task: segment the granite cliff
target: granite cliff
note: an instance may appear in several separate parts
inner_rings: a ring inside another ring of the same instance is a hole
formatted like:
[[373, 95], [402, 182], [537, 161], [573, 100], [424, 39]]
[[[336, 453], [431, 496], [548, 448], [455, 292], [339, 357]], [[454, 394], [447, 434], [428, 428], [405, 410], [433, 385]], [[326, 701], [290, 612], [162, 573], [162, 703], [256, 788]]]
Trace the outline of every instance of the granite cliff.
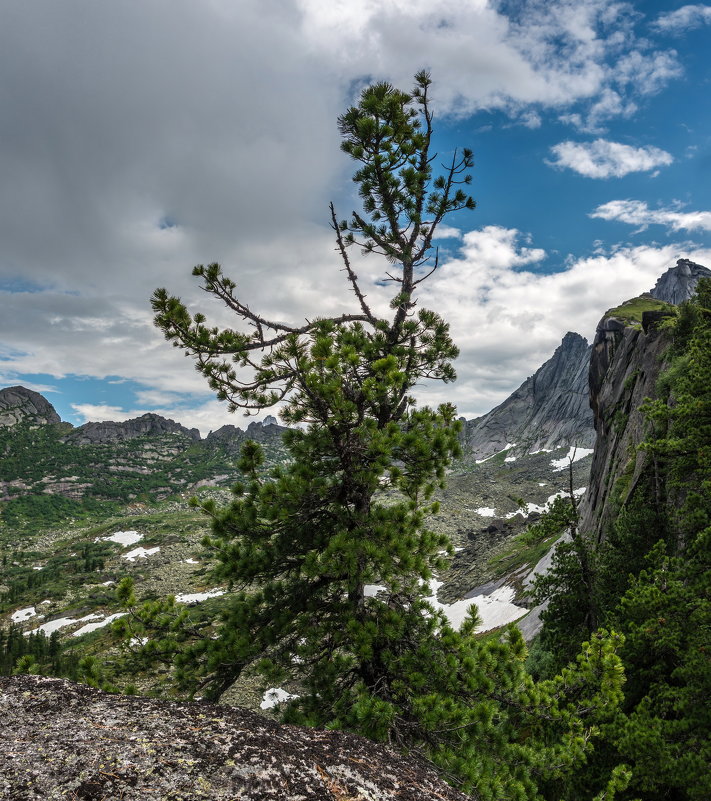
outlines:
[[577, 333], [568, 332], [550, 359], [545, 363], [500, 405], [482, 417], [466, 422], [463, 431], [463, 444], [465, 451], [473, 453], [477, 459], [486, 458], [502, 450], [508, 443], [517, 445], [511, 452], [520, 454], [573, 445], [591, 449], [595, 436], [593, 420], [588, 401], [588, 370], [590, 347], [585, 339]]
[[699, 279], [705, 277], [711, 277], [711, 271], [703, 266], [686, 259], [679, 259], [674, 267], [667, 270], [658, 280], [649, 294], [654, 298], [675, 305], [690, 299], [694, 293]]
[[581, 504], [581, 529], [600, 542], [612, 518], [631, 495], [647, 464], [648, 454], [637, 447], [645, 437], [646, 422], [640, 408], [646, 399], [656, 397], [656, 383], [666, 366], [664, 355], [671, 341], [660, 325], [665, 316], [674, 313], [672, 306], [690, 298], [700, 278], [711, 277], [711, 270], [682, 258], [676, 264], [662, 275], [651, 292], [629, 301], [605, 314], [598, 325], [593, 343], [589, 371], [590, 405], [593, 411], [596, 439], [588, 491]]

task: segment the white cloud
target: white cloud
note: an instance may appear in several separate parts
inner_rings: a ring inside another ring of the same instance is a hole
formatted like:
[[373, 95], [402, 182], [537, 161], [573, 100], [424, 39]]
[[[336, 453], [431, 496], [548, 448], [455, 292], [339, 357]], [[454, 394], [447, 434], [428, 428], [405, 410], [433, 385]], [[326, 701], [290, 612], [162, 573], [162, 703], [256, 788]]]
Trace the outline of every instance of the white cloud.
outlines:
[[94, 404], [85, 403], [81, 404], [72, 404], [72, 408], [80, 415], [84, 418], [84, 422], [90, 422], [109, 421], [122, 422], [133, 418], [145, 414], [145, 410], [136, 412], [136, 411], [127, 412], [118, 406], [106, 404]]
[[[0, 26], [0, 64], [6, 105], [0, 140], [0, 279], [16, 287], [18, 276], [42, 291], [14, 291], [0, 314], [1, 368], [7, 376], [41, 374], [125, 378], [144, 388], [129, 411], [83, 404], [79, 410], [87, 419], [131, 417], [155, 406], [168, 416], [204, 430], [241, 419], [226, 415], [223, 404], [182, 406], [174, 398], [205, 393], [205, 379], [153, 328], [148, 300], [155, 286], [165, 286], [219, 325], [233, 324], [226, 312], [196, 289], [189, 275], [192, 264], [218, 260], [238, 283], [240, 295], [268, 315], [297, 322], [314, 313], [339, 313], [351, 303], [328, 227], [323, 224], [331, 195], [345, 214], [354, 200], [334, 121], [364, 82], [376, 77], [409, 87], [413, 73], [425, 63], [433, 72], [438, 113], [467, 114], [478, 109], [502, 110], [521, 125], [536, 126], [548, 112], [578, 114], [582, 125], [630, 113], [638, 96], [679, 74], [678, 57], [635, 36], [636, 11], [616, 0], [562, 1], [502, 4], [479, 0], [217, 0], [208, 3], [170, 2], [77, 3], [35, 0], [15, 5], [10, 24]], [[491, 226], [462, 239], [465, 270], [480, 262], [495, 283], [511, 271], [540, 264], [546, 254], [511, 228]], [[476, 375], [487, 379], [464, 387], [459, 397], [467, 410], [492, 404], [530, 364], [531, 353], [505, 337]], [[497, 313], [497, 290], [482, 288], [467, 325], [518, 325], [519, 339], [545, 309], [507, 304]], [[373, 281], [379, 267], [357, 263], [375, 306], [386, 297]], [[633, 75], [646, 75], [638, 87]]]
[[[593, 256], [568, 261], [566, 268], [551, 274], [534, 271], [546, 257], [546, 251], [535, 247], [518, 230], [497, 226], [488, 226], [464, 234], [458, 257], [443, 259], [439, 269], [422, 287], [419, 306], [436, 309], [450, 324], [453, 337], [462, 352], [455, 365], [459, 379], [452, 386], [434, 382], [416, 389], [421, 401], [434, 404], [446, 401], [456, 402], [460, 413], [470, 418], [487, 412], [503, 400], [552, 354], [567, 331], [577, 331], [590, 340], [605, 310], [652, 288], [660, 274], [683, 256], [703, 264], [711, 264], [711, 250], [702, 250], [685, 243], [605, 249], [600, 245]], [[202, 432], [202, 436], [226, 423], [244, 428], [251, 419], [228, 413], [225, 404], [211, 400], [191, 405], [187, 403], [169, 403], [150, 410]], [[82, 404], [75, 407], [88, 420], [112, 419], [123, 420], [142, 415], [147, 409], [124, 410], [109, 406]], [[188, 359], [170, 367], [170, 375], [160, 376], [160, 383], [187, 384], [193, 374], [200, 390], [204, 390], [204, 380], [195, 374]], [[384, 305], [385, 293], [373, 283], [377, 276], [366, 260], [357, 266], [369, 298]], [[319, 288], [304, 284], [297, 299], [298, 304], [313, 303]], [[154, 369], [161, 364], [158, 356], [151, 362]], [[172, 351], [163, 344], [162, 354]]]
[[660, 32], [676, 35], [682, 35], [687, 31], [701, 26], [705, 24], [711, 24], [711, 6], [700, 4], [683, 6], [673, 11], [661, 14], [652, 24], [653, 28]]
[[644, 95], [656, 94], [672, 80], [681, 76], [682, 69], [677, 59], [676, 51], [662, 51], [647, 53], [635, 50], [617, 60], [614, 68], [616, 83], [620, 85], [633, 85], [636, 91]]
[[652, 170], [657, 167], [671, 164], [674, 160], [671, 154], [659, 148], [652, 146], [635, 147], [602, 139], [587, 143], [564, 141], [550, 148], [556, 159], [547, 162], [550, 166], [571, 169], [586, 177], [599, 178], [621, 177], [629, 173]]
[[628, 200], [614, 200], [598, 206], [589, 216], [606, 220], [613, 220], [637, 226], [642, 230], [651, 224], [665, 225], [674, 231], [686, 230], [711, 231], [711, 211], [698, 211], [682, 212], [678, 207], [651, 209], [645, 201]]

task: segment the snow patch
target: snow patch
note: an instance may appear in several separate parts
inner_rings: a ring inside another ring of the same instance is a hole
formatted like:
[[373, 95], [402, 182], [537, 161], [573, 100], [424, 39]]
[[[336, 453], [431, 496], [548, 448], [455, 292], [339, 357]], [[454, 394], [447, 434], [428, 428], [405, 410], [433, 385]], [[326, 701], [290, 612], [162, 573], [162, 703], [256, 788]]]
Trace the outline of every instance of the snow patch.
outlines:
[[94, 542], [104, 541], [113, 542], [122, 545], [126, 547], [134, 544], [138, 542], [143, 538], [144, 535], [134, 530], [129, 531], [119, 531], [107, 537], [97, 537]]
[[513, 462], [517, 460], [517, 457], [513, 456], [508, 456], [510, 457], [505, 457], [504, 462]]
[[146, 549], [141, 546], [123, 555], [121, 557], [130, 561], [134, 561], [139, 558], [145, 558], [160, 551], [160, 547], [158, 546], [152, 548]]
[[52, 620], [30, 631], [24, 633], [26, 636], [40, 632], [42, 632], [46, 635], [50, 635], [61, 628], [77, 623], [105, 618], [103, 614], [91, 613], [90, 614], [78, 619], [67, 617], [60, 618]]
[[375, 597], [379, 592], [387, 590], [387, 587], [383, 585], [364, 585], [364, 597]]
[[226, 591], [218, 588], [203, 593], [181, 594], [175, 596], [175, 601], [178, 603], [191, 603], [200, 602], [211, 598], [220, 596], [225, 594]]
[[488, 595], [484, 595], [463, 599], [450, 604], [444, 604], [437, 601], [436, 592], [443, 583], [432, 579], [429, 584], [430, 595], [426, 600], [436, 609], [443, 612], [454, 629], [459, 629], [472, 606], [476, 607], [481, 621], [475, 631], [482, 632], [502, 626], [514, 621], [525, 615], [529, 611], [512, 603], [516, 591], [511, 587], [505, 586], [498, 588]]
[[487, 507], [482, 507], [474, 509], [474, 512], [483, 517], [493, 517], [497, 514], [495, 508]]
[[185, 563], [190, 564], [199, 564], [199, 561], [192, 558], [192, 557], [185, 560], [184, 561]]
[[86, 634], [106, 626], [115, 620], [127, 614], [128, 613], [115, 613], [97, 622], [89, 623], [72, 633], [72, 637], [78, 637], [84, 634]]
[[291, 694], [280, 688], [270, 688], [264, 693], [260, 708], [264, 710], [272, 708], [283, 702], [298, 698], [298, 695]]
[[572, 462], [576, 462], [593, 453], [595, 449], [582, 448], [571, 446], [566, 456], [560, 459], [551, 460], [551, 464], [555, 472], [562, 471]]
[[[527, 515], [533, 512], [543, 513], [547, 512], [556, 498], [568, 496], [568, 492], [563, 490], [549, 496], [543, 505], [540, 505], [528, 502], [522, 512]], [[585, 486], [574, 490], [573, 495], [578, 498], [587, 491]], [[509, 519], [520, 513], [520, 511], [505, 514], [506, 519]]]
[[14, 623], [19, 623], [24, 622], [30, 618], [38, 615], [34, 606], [15, 611], [11, 616], [11, 621]]
[[516, 443], [507, 443], [500, 451], [495, 453], [488, 457], [479, 460], [475, 460], [476, 464], [481, 464], [495, 457], [496, 456], [509, 450], [512, 448], [516, 447]]

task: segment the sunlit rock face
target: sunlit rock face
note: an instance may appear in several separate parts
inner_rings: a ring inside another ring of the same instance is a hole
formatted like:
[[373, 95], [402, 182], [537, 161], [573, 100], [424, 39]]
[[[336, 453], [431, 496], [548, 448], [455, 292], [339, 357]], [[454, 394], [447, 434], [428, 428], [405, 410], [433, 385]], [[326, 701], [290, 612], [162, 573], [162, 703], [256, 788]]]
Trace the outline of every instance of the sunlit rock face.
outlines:
[[0, 427], [10, 427], [20, 423], [29, 423], [33, 425], [54, 424], [62, 421], [52, 405], [40, 394], [21, 386], [14, 386], [0, 390]]
[[655, 299], [676, 305], [690, 299], [694, 293], [699, 279], [711, 277], [711, 270], [687, 259], [679, 259], [674, 267], [667, 270], [658, 280], [650, 293]]
[[0, 726], [0, 753], [11, 757], [0, 759], [0, 798], [34, 801], [71, 798], [141, 800], [150, 798], [182, 801], [242, 799], [248, 801], [271, 799], [390, 801], [466, 801], [467, 797], [442, 782], [430, 768], [365, 739], [340, 732], [281, 725], [259, 714], [235, 707], [114, 695], [67, 681], [36, 676], [0, 677], [0, 713], [6, 725]]
[[464, 452], [473, 453], [477, 459], [486, 458], [511, 445], [513, 454], [529, 453], [541, 450], [574, 445], [586, 448], [592, 447], [595, 436], [588, 392], [588, 371], [590, 347], [584, 337], [569, 331], [550, 359], [545, 363], [500, 405], [482, 417], [466, 422], [463, 433]]

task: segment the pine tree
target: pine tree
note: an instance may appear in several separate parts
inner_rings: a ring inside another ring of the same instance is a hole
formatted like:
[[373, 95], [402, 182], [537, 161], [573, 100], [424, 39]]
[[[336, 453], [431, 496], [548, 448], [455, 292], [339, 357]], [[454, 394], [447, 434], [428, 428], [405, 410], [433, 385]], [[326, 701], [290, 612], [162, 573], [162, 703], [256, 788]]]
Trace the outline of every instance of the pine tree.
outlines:
[[[292, 326], [264, 319], [238, 297], [236, 285], [215, 265], [195, 267], [204, 289], [224, 302], [252, 331], [245, 333], [208, 327], [201, 313], [191, 318], [182, 302], [159, 289], [153, 299], [156, 321], [168, 338], [195, 358], [198, 368], [230, 408], [261, 409], [283, 399], [282, 419], [295, 426], [284, 437], [291, 461], [265, 477], [260, 474], [261, 453], [255, 444], [245, 448], [241, 465], [248, 481], [236, 488], [234, 502], [226, 509], [203, 506], [214, 519], [214, 536], [210, 541], [220, 563], [219, 575], [240, 588], [213, 648], [209, 648], [201, 667], [210, 693], [219, 694], [258, 656], [268, 657], [262, 667], [271, 674], [290, 669], [312, 684], [311, 694], [297, 704], [311, 722], [333, 719], [359, 688], [384, 688], [383, 637], [391, 641], [406, 619], [422, 628], [420, 605], [447, 541], [426, 528], [425, 517], [433, 508], [431, 497], [458, 446], [453, 408], [417, 409], [411, 391], [422, 379], [454, 380], [452, 360], [457, 354], [446, 324], [434, 311], [416, 308], [416, 288], [438, 267], [430, 252], [438, 224], [452, 211], [475, 208], [473, 199], [461, 188], [470, 182], [471, 151], [456, 152], [444, 174], [433, 178], [432, 129], [428, 73], [421, 72], [411, 95], [382, 82], [364, 89], [359, 102], [338, 119], [343, 150], [360, 164], [354, 176], [365, 209], [340, 222], [332, 205], [331, 220], [342, 265], [358, 303], [357, 312]], [[377, 318], [368, 303], [348, 257], [352, 245], [384, 257], [389, 266], [384, 278], [394, 285], [390, 319]], [[388, 587], [386, 599], [369, 598], [366, 587], [379, 582]]]
[[[204, 290], [226, 304], [247, 331], [209, 327], [203, 314], [190, 315], [184, 304], [161, 288], [153, 296], [157, 326], [190, 356], [229, 408], [262, 409], [283, 400], [282, 418], [295, 426], [284, 435], [289, 461], [265, 473], [262, 450], [254, 443], [246, 444], [239, 464], [244, 477], [226, 509], [206, 501], [201, 508], [213, 518], [213, 534], [204, 543], [214, 551], [217, 576], [231, 586], [216, 624], [175, 606], [173, 598], [138, 607], [129, 580], [118, 588], [128, 614], [116, 623], [131, 644], [150, 631], [152, 640], [134, 652], [175, 664], [181, 686], [216, 699], [249, 667], [258, 669], [268, 683], [292, 679], [300, 692], [282, 707], [287, 721], [351, 730], [396, 744], [437, 765], [444, 775], [484, 799], [540, 800], [539, 786], [547, 782], [556, 793], [588, 752], [598, 726], [614, 712], [622, 683], [616, 636], [596, 635], [581, 651], [577, 663], [550, 681], [535, 684], [524, 668], [526, 650], [519, 632], [512, 627], [500, 641], [476, 638], [476, 612], [456, 632], [426, 601], [429, 580], [452, 546], [427, 527], [427, 515], [438, 508], [432, 497], [458, 447], [454, 407], [418, 408], [411, 394], [416, 383], [428, 379], [452, 381], [457, 350], [440, 315], [417, 306], [417, 289], [439, 266], [431, 247], [438, 225], [451, 212], [475, 207], [464, 188], [470, 181], [471, 151], [456, 152], [441, 175], [434, 176], [429, 74], [420, 72], [412, 94], [379, 82], [364, 90], [358, 103], [339, 118], [343, 150], [359, 164], [355, 174], [364, 210], [340, 222], [332, 205], [331, 220], [341, 264], [358, 305], [354, 313], [292, 325], [271, 321], [252, 310], [217, 263], [193, 269]], [[351, 247], [385, 258], [384, 282], [394, 285], [388, 319], [374, 315], [351, 264]], [[619, 770], [609, 785], [607, 799], [627, 780]]]

